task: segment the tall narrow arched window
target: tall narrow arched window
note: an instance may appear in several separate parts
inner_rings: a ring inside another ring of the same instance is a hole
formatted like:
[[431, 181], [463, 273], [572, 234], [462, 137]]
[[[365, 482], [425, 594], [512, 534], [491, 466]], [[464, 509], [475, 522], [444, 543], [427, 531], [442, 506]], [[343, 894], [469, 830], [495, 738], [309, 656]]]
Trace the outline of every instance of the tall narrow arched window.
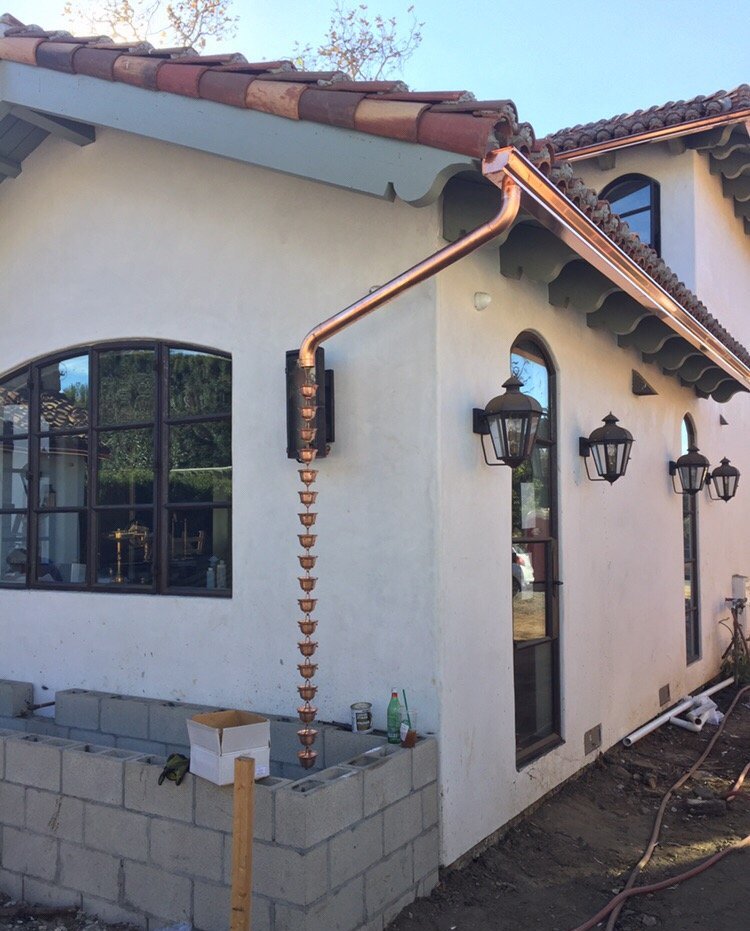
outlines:
[[0, 379], [0, 586], [119, 592], [228, 595], [231, 591], [231, 359], [218, 351], [150, 341], [93, 346], [48, 357]]
[[511, 354], [511, 370], [522, 382], [522, 391], [533, 396], [543, 407], [533, 457], [512, 471], [512, 552], [514, 683], [517, 762], [522, 765], [560, 742], [559, 627], [557, 568], [557, 520], [555, 374], [547, 353], [534, 336], [523, 334], [514, 344]]
[[608, 201], [614, 213], [619, 215], [639, 237], [641, 241], [652, 247], [657, 253], [661, 255], [660, 222], [660, 190], [658, 182], [644, 175], [638, 174], [628, 174], [617, 179], [605, 187], [600, 194], [601, 199]]
[[[684, 494], [682, 500], [684, 575], [684, 601], [687, 663], [700, 659], [699, 567], [698, 555], [698, 495]], [[691, 446], [697, 446], [697, 439], [693, 422], [689, 416], [684, 416], [681, 427], [681, 453], [686, 454]]]

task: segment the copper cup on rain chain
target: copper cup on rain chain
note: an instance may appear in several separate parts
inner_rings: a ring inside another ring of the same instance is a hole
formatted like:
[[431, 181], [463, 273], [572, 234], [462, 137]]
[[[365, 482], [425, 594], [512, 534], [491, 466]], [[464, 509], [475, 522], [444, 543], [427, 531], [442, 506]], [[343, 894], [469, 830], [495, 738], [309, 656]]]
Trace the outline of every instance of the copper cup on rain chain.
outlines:
[[299, 555], [298, 558], [300, 565], [303, 569], [308, 571], [313, 569], [315, 565], [317, 560], [317, 556], [307, 555]]
[[303, 745], [308, 747], [312, 745], [314, 742], [318, 733], [317, 729], [311, 728], [305, 728], [297, 731], [298, 737], [300, 741]]
[[318, 625], [318, 621], [307, 618], [298, 621], [298, 625], [303, 635], [308, 636], [313, 635]]
[[314, 483], [318, 474], [318, 470], [304, 469], [299, 469], [298, 472], [302, 483], [308, 486]]
[[305, 657], [309, 657], [313, 656], [319, 643], [307, 640], [298, 642], [298, 647], [301, 654]]
[[310, 684], [305, 684], [297, 687], [301, 698], [305, 701], [311, 701], [315, 696], [318, 687]]
[[305, 427], [300, 430], [300, 436], [304, 443], [311, 443], [315, 440], [317, 433], [317, 428]]
[[317, 517], [317, 514], [313, 512], [309, 513], [299, 513], [298, 516], [302, 525], [308, 528], [314, 525]]
[[317, 453], [317, 449], [313, 448], [306, 448], [298, 451], [298, 459], [304, 463], [309, 463], [315, 460]]
[[303, 420], [307, 422], [312, 421], [315, 417], [318, 409], [314, 406], [302, 406], [300, 409], [300, 414]]
[[308, 661], [302, 664], [298, 664], [298, 669], [302, 678], [305, 679], [309, 679], [314, 677], [319, 665]]
[[298, 493], [302, 504], [307, 507], [315, 504], [318, 494], [317, 492], [305, 491], [299, 491]]
[[300, 392], [303, 398], [308, 399], [312, 399], [316, 397], [319, 385], [315, 384], [305, 384], [300, 387]]
[[298, 599], [298, 604], [301, 611], [305, 614], [309, 614], [314, 610], [317, 603], [317, 599], [304, 598], [302, 599]]
[[297, 707], [297, 712], [300, 719], [303, 723], [311, 723], [316, 717], [318, 709], [309, 705]]
[[304, 750], [298, 752], [298, 758], [302, 767], [307, 769], [314, 766], [317, 756], [317, 752], [309, 748], [305, 748]]
[[298, 577], [298, 581], [300, 585], [300, 587], [304, 592], [309, 593], [313, 591], [317, 582], [317, 578], [313, 577]]
[[308, 550], [314, 547], [317, 539], [317, 535], [313, 534], [299, 534], [298, 537], [300, 544], [303, 548]]

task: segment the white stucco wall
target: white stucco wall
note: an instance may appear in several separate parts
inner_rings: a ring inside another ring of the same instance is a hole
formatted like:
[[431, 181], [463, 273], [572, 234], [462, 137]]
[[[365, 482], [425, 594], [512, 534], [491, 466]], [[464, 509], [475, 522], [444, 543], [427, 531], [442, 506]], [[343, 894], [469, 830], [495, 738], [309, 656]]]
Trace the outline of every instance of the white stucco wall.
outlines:
[[[141, 337], [184, 340], [233, 352], [234, 586], [232, 599], [0, 590], [0, 676], [34, 681], [38, 700], [49, 700], [50, 690], [80, 686], [294, 714], [298, 700], [298, 532], [297, 464], [286, 459], [284, 352], [297, 346], [309, 328], [436, 248], [437, 212], [377, 200], [112, 131], [101, 131], [95, 144], [83, 149], [50, 139], [25, 162], [22, 176], [0, 186], [1, 373], [49, 352], [101, 340]], [[337, 436], [333, 455], [320, 463], [318, 522], [318, 704], [321, 720], [347, 720], [352, 701], [372, 700], [380, 727], [392, 686], [407, 688], [424, 730], [437, 729], [434, 560], [436, 498], [434, 413], [434, 285], [426, 284], [328, 344], [326, 362], [335, 369]]]
[[[659, 712], [658, 689], [668, 683], [674, 701], [715, 674], [726, 638], [717, 626], [734, 573], [750, 574], [750, 548], [744, 529], [750, 516], [750, 498], [741, 492], [731, 504], [699, 499], [702, 659], [687, 666], [683, 599], [682, 502], [673, 492], [666, 464], [680, 454], [680, 420], [688, 411], [695, 419], [700, 446], [715, 464], [722, 454], [747, 467], [747, 429], [750, 424], [750, 400], [743, 394], [724, 406], [697, 397], [631, 351], [619, 348], [611, 334], [587, 328], [584, 314], [550, 307], [544, 285], [505, 279], [498, 274], [497, 248], [486, 247], [480, 257], [453, 267], [440, 277], [438, 338], [441, 536], [439, 580], [441, 640], [441, 765], [443, 800], [443, 858], [448, 863], [584, 765], [583, 733], [601, 722], [604, 749]], [[548, 347], [558, 371], [560, 594], [562, 733], [566, 743], [517, 772], [514, 747], [510, 478], [509, 470], [486, 468], [478, 440], [471, 432], [470, 408], [485, 405], [508, 376], [510, 346], [522, 330], [533, 330]], [[589, 483], [578, 455], [578, 436], [588, 435], [611, 409], [636, 438], [628, 474], [614, 485]], [[655, 397], [636, 398], [631, 391], [631, 369], [637, 368], [659, 392]], [[478, 290], [492, 294], [492, 304], [479, 314], [468, 297]], [[719, 426], [720, 410], [731, 426]]]

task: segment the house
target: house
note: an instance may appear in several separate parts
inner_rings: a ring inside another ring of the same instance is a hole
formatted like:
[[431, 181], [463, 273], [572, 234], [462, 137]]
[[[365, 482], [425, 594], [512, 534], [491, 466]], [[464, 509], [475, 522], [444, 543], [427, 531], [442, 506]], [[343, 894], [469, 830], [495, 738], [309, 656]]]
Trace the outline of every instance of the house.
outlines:
[[[696, 445], [715, 468], [723, 456], [745, 471], [750, 380], [745, 296], [749, 291], [747, 87], [537, 139], [508, 100], [478, 102], [466, 93], [413, 93], [397, 82], [352, 82], [345, 75], [298, 72], [286, 63], [125, 47], [25, 27], [7, 16], [0, 19], [0, 264], [3, 283], [0, 401], [3, 413], [3, 494], [0, 515], [0, 676], [33, 684], [35, 705], [74, 690], [291, 714], [309, 697], [309, 721], [348, 721], [352, 702], [370, 701], [381, 729], [392, 685], [406, 690], [421, 733], [438, 736], [439, 850], [416, 884], [413, 846], [397, 861], [381, 850], [384, 891], [365, 891], [339, 927], [376, 927], [436, 880], [435, 866], [453, 864], [633, 729], [717, 674], [726, 640], [719, 625], [734, 575], [750, 575], [747, 495], [724, 502], [682, 495], [668, 464]], [[318, 369], [317, 481], [301, 485], [288, 439], [286, 353], [304, 344], [314, 362], [319, 323], [353, 305], [362, 317], [342, 330], [333, 324]], [[515, 469], [496, 468], [480, 413], [513, 372], [543, 409], [533, 456]], [[611, 411], [635, 439], [624, 477], [597, 483], [586, 439]], [[427, 795], [402, 812], [436, 846], [438, 833], [423, 822]], [[3, 860], [0, 887], [18, 893], [20, 869]], [[290, 912], [307, 928], [312, 894]], [[3, 827], [20, 844], [22, 825]], [[324, 762], [308, 752], [311, 773]], [[317, 537], [300, 551], [298, 535]]]

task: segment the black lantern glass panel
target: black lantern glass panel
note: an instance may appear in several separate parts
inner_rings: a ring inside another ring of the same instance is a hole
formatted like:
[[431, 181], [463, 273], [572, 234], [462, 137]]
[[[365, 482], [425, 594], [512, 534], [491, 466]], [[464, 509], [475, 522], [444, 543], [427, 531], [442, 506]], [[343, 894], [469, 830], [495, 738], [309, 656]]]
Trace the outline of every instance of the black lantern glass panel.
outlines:
[[593, 459], [598, 479], [593, 479], [587, 469], [587, 474], [591, 480], [604, 480], [611, 484], [625, 474], [630, 457], [633, 441], [632, 435], [627, 429], [617, 426], [618, 420], [611, 412], [603, 419], [604, 425], [593, 431], [587, 440], [583, 440], [581, 444], [581, 451], [587, 458], [589, 451]]
[[542, 411], [541, 404], [534, 398], [521, 392], [522, 383], [517, 377], [512, 376], [502, 385], [506, 390], [504, 394], [492, 399], [485, 408], [485, 417], [497, 459], [512, 467], [518, 466], [531, 455]]
[[716, 500], [728, 501], [735, 496], [740, 476], [739, 470], [735, 467], [731, 465], [728, 459], [725, 457], [721, 459], [721, 464], [713, 470], [707, 480], [709, 487], [709, 495]]
[[675, 491], [679, 494], [694, 495], [701, 491], [705, 483], [710, 465], [708, 459], [700, 453], [696, 445], [691, 445], [687, 453], [679, 457], [676, 463], [672, 464], [671, 472], [674, 485], [674, 475], [677, 475], [682, 490], [680, 492], [675, 486]]

